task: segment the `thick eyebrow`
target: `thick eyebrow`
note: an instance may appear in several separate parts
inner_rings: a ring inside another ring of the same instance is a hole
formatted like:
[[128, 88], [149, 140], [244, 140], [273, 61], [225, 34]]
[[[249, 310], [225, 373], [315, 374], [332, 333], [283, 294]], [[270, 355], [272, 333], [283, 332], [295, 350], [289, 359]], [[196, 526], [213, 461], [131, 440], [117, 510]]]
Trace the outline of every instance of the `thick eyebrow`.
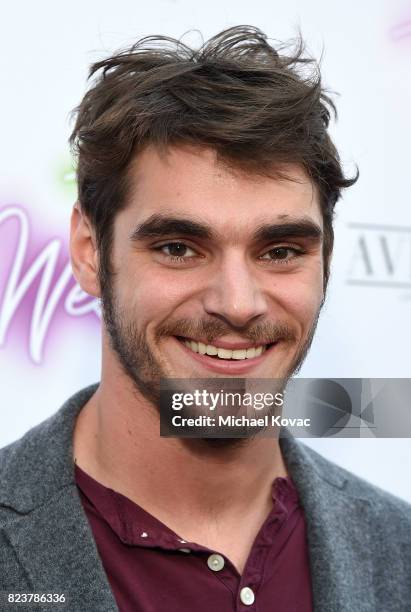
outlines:
[[135, 242], [147, 238], [159, 238], [174, 234], [182, 235], [188, 237], [195, 237], [205, 239], [211, 239], [213, 234], [211, 228], [206, 225], [190, 219], [179, 218], [175, 217], [165, 217], [162, 215], [152, 215], [135, 228], [130, 237], [130, 241]]
[[283, 223], [278, 223], [260, 226], [253, 234], [253, 240], [256, 242], [273, 242], [288, 238], [303, 238], [313, 242], [319, 242], [323, 236], [323, 232], [320, 226], [312, 220], [306, 219], [297, 219], [299, 220], [290, 221]]
[[[220, 237], [210, 226], [191, 219], [158, 215], [152, 215], [136, 227], [130, 235], [131, 242], [135, 242], [149, 238], [163, 238], [172, 235], [176, 235], [209, 240]], [[316, 242], [320, 241], [323, 233], [321, 227], [312, 220], [304, 218], [291, 219], [286, 222], [259, 225], [251, 237], [254, 242], [272, 242], [288, 238], [303, 238]]]

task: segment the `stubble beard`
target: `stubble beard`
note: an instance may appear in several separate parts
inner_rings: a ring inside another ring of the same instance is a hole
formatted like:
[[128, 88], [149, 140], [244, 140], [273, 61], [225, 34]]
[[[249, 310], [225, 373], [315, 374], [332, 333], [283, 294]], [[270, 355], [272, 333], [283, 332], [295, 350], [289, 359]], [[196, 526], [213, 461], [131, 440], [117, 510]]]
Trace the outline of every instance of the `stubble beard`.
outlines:
[[[160, 407], [160, 382], [162, 378], [176, 377], [174, 373], [167, 372], [167, 368], [162, 366], [154, 355], [144, 333], [139, 331], [135, 322], [127, 316], [126, 312], [117, 305], [113, 289], [112, 279], [105, 281], [101, 296], [102, 316], [110, 344], [125, 375], [131, 382], [136, 398], [144, 397], [159, 413]], [[292, 361], [285, 372], [280, 373], [284, 388], [289, 379], [299, 371], [306, 357], [313, 340], [323, 302], [322, 302], [304, 342], [300, 345]], [[184, 331], [190, 330], [191, 334], [195, 336], [194, 329], [200, 329], [198, 324], [184, 320], [164, 325], [156, 331], [156, 339], [167, 336], [184, 336]], [[228, 438], [202, 438], [201, 441], [211, 447], [232, 447], [244, 444], [248, 439]], [[218, 320], [200, 323], [201, 330], [205, 328], [216, 337], [220, 336], [227, 332], [227, 326]], [[289, 341], [295, 340], [295, 333], [288, 327], [283, 325], [275, 327], [276, 333], [282, 332], [283, 338]], [[261, 330], [255, 335], [254, 340], [261, 334]], [[199, 441], [187, 441], [188, 445]], [[253, 338], [253, 333], [247, 336]]]

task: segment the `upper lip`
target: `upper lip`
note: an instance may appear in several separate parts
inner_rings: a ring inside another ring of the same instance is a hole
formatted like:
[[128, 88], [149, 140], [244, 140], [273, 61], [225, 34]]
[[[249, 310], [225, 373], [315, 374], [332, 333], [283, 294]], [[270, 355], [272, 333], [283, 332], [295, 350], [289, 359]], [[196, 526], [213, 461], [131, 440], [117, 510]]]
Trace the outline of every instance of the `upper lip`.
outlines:
[[179, 336], [182, 338], [187, 340], [191, 340], [198, 343], [200, 342], [206, 345], [211, 345], [220, 348], [231, 350], [242, 349], [255, 348], [269, 344], [272, 344], [269, 342], [254, 342], [243, 340], [232, 341], [220, 339], [216, 339], [212, 341], [184, 336]]

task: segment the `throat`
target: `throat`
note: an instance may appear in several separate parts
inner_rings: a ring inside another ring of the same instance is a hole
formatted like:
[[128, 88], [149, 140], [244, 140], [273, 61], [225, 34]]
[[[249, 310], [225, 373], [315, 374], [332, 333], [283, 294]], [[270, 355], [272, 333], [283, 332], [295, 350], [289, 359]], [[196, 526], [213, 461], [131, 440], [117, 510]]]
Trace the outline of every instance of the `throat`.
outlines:
[[272, 509], [272, 503], [271, 494], [257, 507], [253, 507], [249, 514], [240, 513], [236, 514], [230, 513], [223, 519], [204, 518], [197, 520], [194, 525], [184, 524], [177, 530], [173, 530], [187, 542], [192, 542], [205, 547], [215, 553], [220, 554], [229, 559], [241, 576], [253, 545], [262, 526]]

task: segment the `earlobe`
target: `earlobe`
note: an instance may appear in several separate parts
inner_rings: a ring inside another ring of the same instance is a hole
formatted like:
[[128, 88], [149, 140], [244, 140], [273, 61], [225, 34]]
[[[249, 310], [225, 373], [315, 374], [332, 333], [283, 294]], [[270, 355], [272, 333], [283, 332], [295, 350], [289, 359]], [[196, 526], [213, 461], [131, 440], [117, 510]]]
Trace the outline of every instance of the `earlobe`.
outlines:
[[70, 257], [73, 273], [82, 290], [91, 295], [96, 297], [100, 297], [100, 290], [98, 280], [98, 252], [95, 237], [95, 233], [89, 221], [86, 216], [81, 210], [80, 202], [76, 202], [72, 211], [70, 227]]

